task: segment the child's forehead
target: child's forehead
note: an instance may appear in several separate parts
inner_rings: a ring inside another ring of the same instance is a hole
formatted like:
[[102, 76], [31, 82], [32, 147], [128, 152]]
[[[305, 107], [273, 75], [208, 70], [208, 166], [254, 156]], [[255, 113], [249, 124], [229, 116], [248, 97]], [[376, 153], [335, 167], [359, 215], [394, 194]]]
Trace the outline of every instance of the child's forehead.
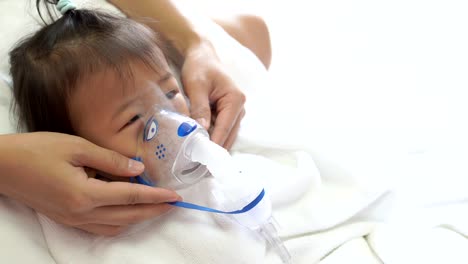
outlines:
[[172, 86], [164, 84], [167, 80], [173, 77], [172, 73], [168, 71], [162, 72], [156, 72], [140, 65], [136, 65], [130, 74], [109, 70], [97, 74], [84, 83], [75, 97], [70, 99], [82, 107], [98, 109], [102, 110], [108, 114], [113, 114], [120, 109], [133, 108], [137, 107], [144, 112], [155, 105], [163, 105], [168, 106], [172, 104], [167, 98], [164, 91], [169, 86], [172, 88]]
[[149, 83], [158, 84], [161, 78], [167, 78], [164, 76], [171, 75], [168, 66], [167, 69], [160, 69], [156, 70], [141, 63], [133, 63], [123, 67], [107, 67], [100, 71], [88, 75], [84, 78], [81, 81], [80, 89], [85, 89], [87, 90], [97, 88], [98, 92], [121, 93], [124, 95], [134, 93], [136, 89], [145, 86]]
[[142, 67], [137, 67], [131, 73], [127, 72], [120, 72], [113, 69], [108, 69], [88, 75], [87, 78], [83, 78], [78, 84], [77, 89], [71, 95], [68, 102], [69, 108], [74, 110], [69, 113], [73, 120], [81, 120], [96, 117], [97, 113], [101, 113], [101, 118], [104, 119], [118, 110], [131, 103], [135, 103], [147, 105], [158, 104], [159, 93], [162, 93], [157, 81], [160, 77], [160, 74]]

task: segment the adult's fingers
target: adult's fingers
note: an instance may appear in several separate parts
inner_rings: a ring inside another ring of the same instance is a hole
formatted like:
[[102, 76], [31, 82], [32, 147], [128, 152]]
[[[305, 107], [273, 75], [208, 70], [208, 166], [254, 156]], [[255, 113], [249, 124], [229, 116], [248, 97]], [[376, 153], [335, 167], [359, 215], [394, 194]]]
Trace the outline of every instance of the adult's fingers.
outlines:
[[89, 214], [89, 219], [86, 220], [91, 223], [95, 223], [111, 225], [117, 225], [124, 226], [141, 222], [158, 216], [163, 214], [167, 212], [174, 207], [166, 203], [160, 204], [144, 204], [134, 205], [112, 206], [108, 206], [96, 208]]
[[237, 119], [235, 124], [230, 133], [223, 146], [225, 149], [230, 150], [234, 142], [237, 137], [238, 132], [240, 128], [240, 124], [242, 119], [245, 115], [245, 110], [242, 110]]
[[192, 82], [187, 82], [185, 85], [186, 89], [185, 89], [188, 97], [190, 101], [190, 114], [192, 118], [202, 125], [205, 129], [209, 129], [209, 127], [211, 120], [211, 111], [209, 99], [209, 95], [205, 92], [205, 89], [197, 89], [196, 85], [199, 85]]
[[106, 182], [94, 179], [88, 179], [89, 186], [87, 186], [87, 190], [92, 199], [94, 207], [113, 205], [124, 205], [147, 204], [156, 204], [176, 201], [181, 199], [179, 195], [173, 191], [167, 189], [151, 187], [139, 184], [135, 184], [123, 182]]
[[244, 108], [245, 98], [242, 94], [238, 96], [233, 95], [220, 98], [217, 104], [217, 111], [218, 111], [214, 127], [210, 139], [219, 145], [223, 146], [229, 136], [237, 121], [241, 112]]
[[80, 149], [76, 150], [76, 153], [73, 157], [72, 163], [77, 166], [89, 167], [116, 176], [135, 176], [141, 174], [144, 169], [144, 165], [140, 162], [135, 161], [124, 156], [116, 152], [98, 146], [84, 139]]

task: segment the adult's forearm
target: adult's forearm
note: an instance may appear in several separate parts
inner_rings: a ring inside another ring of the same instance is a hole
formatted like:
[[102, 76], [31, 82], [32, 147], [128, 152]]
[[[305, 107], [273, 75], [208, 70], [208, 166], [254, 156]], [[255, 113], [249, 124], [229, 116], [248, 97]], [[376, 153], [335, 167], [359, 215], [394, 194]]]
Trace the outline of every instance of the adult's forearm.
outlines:
[[172, 0], [140, 0], [136, 1], [130, 0], [108, 0], [131, 18], [147, 18], [148, 20], [144, 21], [145, 23], [156, 31], [160, 33], [173, 44], [176, 49], [183, 55], [190, 46], [201, 42], [203, 38], [198, 26], [194, 21], [194, 18], [189, 16], [186, 11], [184, 11]]
[[[15, 157], [15, 149], [22, 147], [21, 143], [19, 139], [20, 134], [8, 134], [6, 135], [0, 135], [0, 195], [6, 195], [9, 187], [8, 178], [6, 177], [14, 177], [13, 173], [20, 165]], [[27, 164], [23, 164], [23, 166], [27, 166]]]
[[0, 135], [0, 195], [4, 194], [4, 186], [3, 177], [5, 177], [6, 171], [6, 163], [7, 163], [5, 155], [6, 155], [7, 151], [9, 151], [7, 148], [6, 141], [7, 139], [5, 135]]

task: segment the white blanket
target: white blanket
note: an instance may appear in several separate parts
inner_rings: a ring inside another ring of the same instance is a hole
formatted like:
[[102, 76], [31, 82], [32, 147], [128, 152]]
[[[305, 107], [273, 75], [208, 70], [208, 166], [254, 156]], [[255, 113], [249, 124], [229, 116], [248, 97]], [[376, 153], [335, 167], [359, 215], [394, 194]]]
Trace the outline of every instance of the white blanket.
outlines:
[[[281, 227], [280, 234], [296, 263], [468, 263], [468, 195], [466, 191], [468, 171], [465, 165], [468, 159], [467, 150], [455, 151], [451, 148], [431, 148], [441, 142], [424, 144], [429, 137], [423, 137], [412, 142], [412, 137], [400, 137], [399, 147], [407, 143], [407, 151], [395, 151], [395, 138], [390, 138], [387, 144], [382, 144], [380, 132], [389, 127], [385, 118], [377, 120], [378, 129], [351, 114], [367, 114], [363, 106], [376, 106], [349, 91], [337, 89], [337, 85], [355, 82], [354, 91], [369, 92], [373, 99], [382, 97], [370, 89], [371, 83], [356, 82], [351, 73], [360, 74], [362, 69], [374, 70], [364, 64], [355, 63], [355, 68], [343, 67], [339, 60], [349, 63], [354, 60], [367, 63], [373, 62], [360, 48], [358, 57], [347, 56], [358, 43], [348, 41], [340, 57], [328, 57], [319, 55], [318, 51], [330, 54], [337, 51], [333, 46], [320, 45], [332, 39], [338, 40], [341, 32], [361, 22], [353, 14], [368, 15], [355, 5], [352, 13], [330, 7], [338, 2], [344, 7], [349, 7], [349, 2], [334, 1], [315, 5], [315, 10], [300, 9], [314, 14], [307, 21], [329, 21], [320, 27], [308, 26], [309, 31], [322, 40], [300, 43], [301, 52], [283, 49], [280, 58], [307, 52], [307, 44], [315, 48], [309, 51], [317, 61], [331, 60], [335, 63], [317, 65], [312, 60], [309, 67], [288, 69], [291, 65], [274, 65], [272, 76], [264, 71], [251, 53], [237, 45], [215, 27], [210, 28], [221, 59], [229, 65], [234, 78], [248, 94], [247, 115], [233, 152], [235, 159], [264, 183], [274, 202], [274, 215]], [[38, 218], [30, 209], [2, 197], [0, 201], [0, 244], [0, 262], [15, 263], [279, 263], [279, 259], [262, 240], [230, 221], [226, 217], [178, 209], [153, 221], [136, 226], [126, 234], [112, 238], [97, 237], [58, 225], [42, 217]], [[26, 25], [30, 22], [16, 20], [5, 27], [10, 19], [23, 16], [23, 3], [5, 0], [0, 2], [2, 34], [6, 31], [6, 43], [13, 43], [18, 36], [16, 25]], [[4, 82], [0, 81], [0, 132], [5, 133], [14, 131], [7, 114], [10, 96]], [[209, 185], [202, 183], [183, 192], [185, 200], [196, 199], [201, 202]], [[331, 107], [337, 98], [342, 106], [351, 111], [343, 116]], [[314, 96], [304, 90], [325, 84], [328, 79], [327, 91], [314, 90]], [[376, 82], [381, 73], [374, 71], [368, 79], [385, 88], [386, 82]], [[343, 14], [348, 18], [343, 29], [338, 27], [343, 20], [331, 20]], [[356, 108], [342, 97], [353, 99], [362, 106]], [[362, 145], [367, 136], [375, 146]], [[395, 74], [404, 74], [404, 69], [391, 68]], [[307, 69], [314, 74], [314, 81], [307, 78]], [[2, 72], [6, 71], [6, 61], [2, 60]], [[406, 6], [412, 9], [416, 1], [411, 1]], [[410, 116], [414, 115], [409, 108], [404, 108]], [[425, 5], [425, 10], [433, 12], [429, 5]], [[306, 16], [288, 17], [297, 20]], [[334, 79], [338, 75], [347, 80]], [[383, 8], [380, 4], [371, 10]], [[338, 97], [335, 92], [345, 93]], [[443, 117], [434, 115], [438, 121]]]

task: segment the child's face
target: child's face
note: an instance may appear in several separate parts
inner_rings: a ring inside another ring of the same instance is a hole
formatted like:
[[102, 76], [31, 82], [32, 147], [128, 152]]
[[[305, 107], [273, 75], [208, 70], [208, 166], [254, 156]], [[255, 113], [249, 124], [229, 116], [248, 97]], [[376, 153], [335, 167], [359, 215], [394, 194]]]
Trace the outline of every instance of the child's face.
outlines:
[[134, 81], [124, 82], [115, 72], [111, 70], [96, 74], [80, 84], [70, 98], [68, 105], [72, 126], [77, 134], [103, 147], [114, 150], [129, 157], [135, 156], [137, 149], [137, 139], [139, 135], [143, 131], [144, 121], [140, 120], [155, 105], [169, 102], [181, 114], [189, 115], [185, 99], [180, 91], [178, 83], [167, 65], [162, 74], [157, 74], [140, 63], [136, 63], [132, 65]]

